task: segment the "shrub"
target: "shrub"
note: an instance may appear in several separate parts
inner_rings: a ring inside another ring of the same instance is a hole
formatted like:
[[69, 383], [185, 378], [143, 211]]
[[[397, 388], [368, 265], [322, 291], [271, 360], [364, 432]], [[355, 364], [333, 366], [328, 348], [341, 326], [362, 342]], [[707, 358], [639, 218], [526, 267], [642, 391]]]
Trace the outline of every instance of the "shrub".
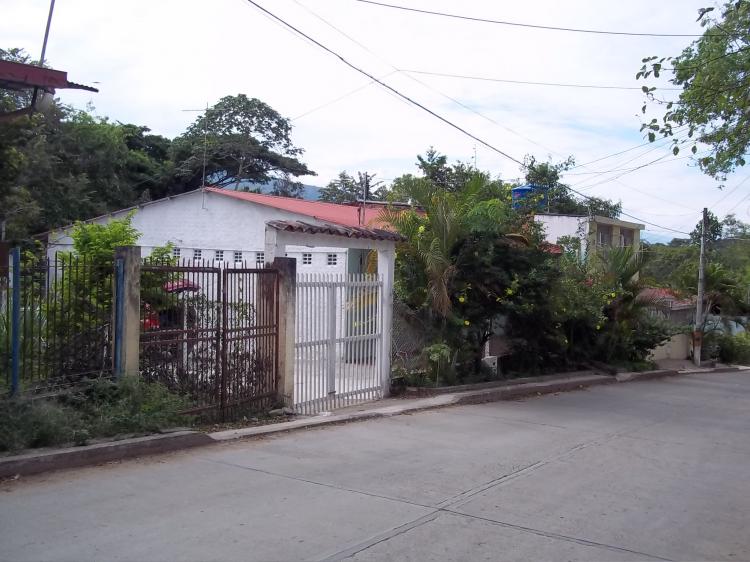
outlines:
[[73, 441], [75, 432], [80, 430], [82, 423], [80, 414], [53, 401], [21, 399], [11, 399], [0, 402], [0, 451], [13, 451], [17, 449], [51, 446]]
[[187, 400], [171, 392], [161, 384], [146, 382], [136, 377], [127, 377], [117, 382], [106, 379], [97, 380], [74, 392], [51, 399], [11, 399], [0, 402], [0, 452], [70, 443], [82, 445], [92, 438], [131, 434], [143, 434], [157, 432], [163, 429], [191, 423], [192, 419], [181, 414], [188, 406]]
[[718, 356], [720, 360], [725, 363], [745, 364], [746, 365], [750, 364], [750, 335], [746, 332], [742, 332], [733, 336], [728, 334], [723, 334], [717, 338], [718, 348]]

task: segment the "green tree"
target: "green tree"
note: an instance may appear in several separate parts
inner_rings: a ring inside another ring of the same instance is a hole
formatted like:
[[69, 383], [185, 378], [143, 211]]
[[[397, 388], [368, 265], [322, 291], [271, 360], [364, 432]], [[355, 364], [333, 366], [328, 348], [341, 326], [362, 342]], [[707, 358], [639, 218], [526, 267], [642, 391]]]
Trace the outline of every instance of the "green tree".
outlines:
[[[546, 207], [542, 211], [560, 214], [599, 215], [611, 218], [618, 218], [622, 209], [621, 202], [615, 203], [609, 200], [593, 197], [585, 199], [576, 197], [567, 185], [563, 184], [561, 180], [561, 174], [576, 164], [572, 156], [561, 162], [556, 163], [539, 161], [533, 156], [529, 155], [524, 160], [523, 170], [525, 174], [525, 182], [529, 185], [539, 187], [546, 198]], [[539, 201], [532, 198], [528, 205], [529, 210], [536, 210]]]
[[[661, 120], [654, 118], [642, 124], [641, 131], [646, 130], [652, 143], [659, 136], [672, 139], [674, 154], [678, 153], [683, 145], [689, 145], [694, 155], [701, 144], [709, 148], [710, 154], [697, 158], [700, 168], [709, 175], [722, 180], [737, 167], [744, 166], [750, 143], [750, 98], [746, 95], [750, 84], [750, 3], [746, 0], [732, 0], [724, 3], [717, 17], [714, 7], [700, 9], [698, 19], [705, 30], [702, 36], [674, 57], [651, 56], [643, 59], [643, 65], [635, 78], [657, 79], [665, 72], [671, 73], [670, 83], [682, 89], [677, 101], [660, 100], [656, 86], [643, 86], [647, 100], [642, 109], [645, 116], [650, 105], [655, 105], [664, 110]], [[687, 138], [679, 136], [686, 128]]]
[[[705, 234], [706, 243], [711, 246], [722, 237], [723, 227], [722, 223], [718, 219], [711, 211], [708, 211], [707, 217], [708, 215], [707, 228]], [[700, 246], [703, 227], [702, 220], [697, 223], [695, 228], [691, 231], [690, 238], [691, 243], [695, 245]]]
[[369, 201], [379, 201], [383, 199], [382, 190], [382, 181], [375, 181], [375, 174], [370, 174], [367, 172], [357, 172], [357, 177], [356, 179], [346, 171], [342, 171], [335, 180], [333, 180], [325, 187], [320, 190], [319, 199], [323, 201], [337, 203], [348, 203], [362, 201], [364, 196]]
[[201, 186], [203, 179], [204, 154], [206, 182], [217, 186], [238, 185], [242, 182], [265, 182], [274, 177], [314, 175], [299, 159], [303, 153], [302, 149], [294, 146], [291, 140], [291, 123], [263, 101], [240, 94], [236, 96], [226, 96], [197, 119], [184, 134], [174, 140], [171, 157], [176, 162], [176, 180], [175, 191], [190, 191]]

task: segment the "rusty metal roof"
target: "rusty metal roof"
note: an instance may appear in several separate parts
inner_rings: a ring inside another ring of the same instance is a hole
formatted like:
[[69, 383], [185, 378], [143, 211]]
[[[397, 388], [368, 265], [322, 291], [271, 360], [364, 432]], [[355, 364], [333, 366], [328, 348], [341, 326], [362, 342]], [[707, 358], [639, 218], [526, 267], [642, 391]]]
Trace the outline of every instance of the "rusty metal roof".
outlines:
[[345, 226], [333, 224], [329, 224], [315, 225], [301, 221], [281, 220], [276, 220], [265, 223], [276, 230], [309, 234], [322, 234], [340, 236], [351, 238], [398, 242], [405, 241], [404, 237], [397, 233], [388, 230], [373, 228], [368, 228], [353, 226]]
[[0, 87], [11, 89], [24, 89], [34, 87], [39, 87], [54, 92], [55, 89], [80, 89], [95, 92], [99, 92], [96, 88], [68, 81], [66, 72], [27, 64], [8, 61], [0, 61]]

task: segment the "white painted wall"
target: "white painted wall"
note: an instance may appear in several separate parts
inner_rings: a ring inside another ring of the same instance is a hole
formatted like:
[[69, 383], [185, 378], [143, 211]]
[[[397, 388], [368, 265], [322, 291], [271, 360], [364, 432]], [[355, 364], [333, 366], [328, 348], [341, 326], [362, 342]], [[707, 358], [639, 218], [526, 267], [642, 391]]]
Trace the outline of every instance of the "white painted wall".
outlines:
[[585, 241], [588, 234], [589, 226], [589, 221], [588, 217], [582, 217], [566, 215], [535, 215], [535, 220], [543, 225], [546, 241], [553, 244], [557, 243], [558, 239], [564, 236], [575, 236], [580, 238]]
[[[93, 220], [99, 223], [105, 223], [113, 219], [121, 219], [129, 212], [134, 212], [132, 224], [141, 234], [139, 241], [144, 256], [148, 256], [154, 247], [165, 245], [170, 242], [179, 249], [181, 258], [192, 259], [196, 249], [201, 250], [201, 260], [213, 260], [217, 250], [222, 250], [224, 261], [234, 262], [234, 251], [242, 251], [242, 259], [253, 268], [259, 253], [265, 250], [265, 223], [271, 220], [300, 220], [318, 225], [323, 223], [311, 217], [208, 192], [195, 191], [168, 199], [145, 204], [131, 211], [118, 212]], [[347, 269], [347, 252], [346, 248], [291, 246], [287, 250], [288, 257], [297, 258], [298, 271], [314, 273], [345, 273]], [[72, 243], [68, 230], [50, 232], [48, 254], [60, 251], [71, 251]], [[311, 265], [302, 264], [302, 253], [312, 253]], [[328, 265], [328, 254], [336, 254], [336, 265]]]

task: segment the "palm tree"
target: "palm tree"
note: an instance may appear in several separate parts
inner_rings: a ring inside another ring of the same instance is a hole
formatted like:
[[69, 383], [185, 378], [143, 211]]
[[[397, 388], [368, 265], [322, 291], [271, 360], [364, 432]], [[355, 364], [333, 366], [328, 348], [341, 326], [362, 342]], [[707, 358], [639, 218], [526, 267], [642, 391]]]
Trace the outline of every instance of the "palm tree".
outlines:
[[387, 208], [382, 211], [378, 220], [391, 225], [407, 239], [399, 251], [407, 252], [422, 265], [427, 279], [427, 294], [432, 310], [445, 321], [452, 309], [450, 294], [450, 288], [455, 272], [455, 258], [453, 254], [455, 247], [467, 234], [471, 228], [471, 219], [479, 201], [480, 192], [485, 186], [484, 178], [477, 176], [470, 180], [462, 190], [453, 192], [447, 191], [422, 178], [414, 178], [404, 183], [402, 187], [409, 198], [417, 208], [405, 211]]

